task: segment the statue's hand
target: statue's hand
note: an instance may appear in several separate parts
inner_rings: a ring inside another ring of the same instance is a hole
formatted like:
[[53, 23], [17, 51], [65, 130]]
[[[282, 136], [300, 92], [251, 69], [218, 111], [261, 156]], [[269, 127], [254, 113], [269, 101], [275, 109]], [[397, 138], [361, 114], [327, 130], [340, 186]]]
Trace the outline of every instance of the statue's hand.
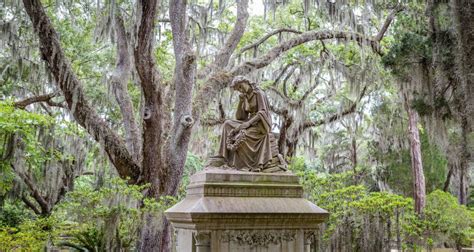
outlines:
[[241, 129], [246, 129], [250, 127], [250, 123], [249, 122], [245, 122], [243, 123], [240, 125], [239, 125], [237, 129], [239, 130], [237, 131], [243, 130]]

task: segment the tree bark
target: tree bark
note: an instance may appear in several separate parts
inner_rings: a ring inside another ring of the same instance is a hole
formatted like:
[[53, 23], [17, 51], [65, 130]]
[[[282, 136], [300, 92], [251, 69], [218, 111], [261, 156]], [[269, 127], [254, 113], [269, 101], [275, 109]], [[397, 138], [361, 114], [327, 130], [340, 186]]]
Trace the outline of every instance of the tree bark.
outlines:
[[116, 39], [117, 53], [116, 67], [111, 78], [111, 83], [114, 93], [115, 98], [119, 106], [121, 112], [125, 133], [125, 140], [128, 151], [132, 154], [133, 158], [136, 163], [140, 163], [141, 155], [140, 139], [139, 131], [134, 114], [133, 105], [128, 90], [127, 85], [130, 78], [132, 68], [131, 67], [131, 63], [128, 40], [125, 27], [121, 15], [118, 9], [114, 19]]
[[173, 43], [176, 61], [175, 65], [174, 80], [175, 90], [174, 119], [171, 137], [167, 147], [167, 167], [165, 191], [165, 195], [176, 195], [177, 191], [183, 172], [192, 128], [194, 121], [191, 114], [192, 106], [192, 93], [195, 81], [196, 65], [196, 57], [193, 51], [190, 43], [188, 25], [188, 19], [186, 13], [187, 5], [185, 0], [174, 0], [170, 2], [169, 15], [176, 18], [171, 19], [171, 25], [173, 36]]
[[283, 53], [299, 45], [315, 40], [342, 39], [356, 41], [370, 46], [374, 51], [378, 51], [379, 46], [378, 42], [370, 38], [368, 38], [358, 33], [326, 31], [308, 31], [281, 43], [271, 49], [264, 55], [255, 59], [243, 62], [229, 70], [218, 71], [210, 75], [210, 77], [204, 82], [208, 84], [201, 88], [196, 96], [193, 108], [193, 114], [198, 121], [201, 113], [207, 109], [209, 105], [221, 90], [229, 84], [236, 75], [244, 75], [267, 66]]
[[219, 69], [224, 67], [228, 65], [230, 59], [232, 54], [235, 50], [243, 35], [247, 25], [247, 20], [249, 16], [248, 11], [248, 4], [249, 0], [237, 0], [238, 3], [237, 8], [237, 19], [235, 25], [234, 23], [234, 28], [231, 33], [226, 40], [225, 44], [221, 48], [215, 58], [214, 66]]
[[[300, 31], [288, 28], [281, 28], [270, 32], [257, 41], [240, 49], [236, 55], [237, 56], [239, 56], [246, 51], [251, 49], [255, 49], [256, 48], [267, 40], [274, 35], [278, 34], [279, 35], [284, 32], [299, 34], [303, 33]], [[288, 64], [287, 67], [289, 66]]]
[[41, 95], [26, 98], [26, 99], [15, 102], [14, 105], [15, 107], [20, 109], [24, 109], [28, 106], [35, 103], [42, 102], [50, 102], [51, 99], [59, 95], [59, 92], [55, 92], [47, 94]]
[[293, 122], [292, 118], [289, 115], [288, 110], [284, 110], [282, 116], [282, 123], [280, 129], [280, 133], [278, 143], [279, 153], [286, 157], [287, 155], [286, 150], [287, 152], [287, 138], [288, 130], [292, 124]]
[[413, 187], [414, 193], [415, 209], [416, 213], [421, 214], [425, 206], [425, 200], [426, 196], [425, 187], [425, 179], [423, 171], [420, 140], [418, 127], [419, 117], [417, 111], [413, 109], [406, 103], [406, 107], [408, 115], [408, 125], [410, 145], [411, 163], [412, 170], [413, 176]]
[[474, 71], [474, 32], [472, 32], [472, 27], [474, 27], [474, 2], [467, 0], [452, 0], [453, 4], [453, 10], [457, 39], [458, 52], [457, 55], [458, 75], [459, 75], [464, 96], [465, 116], [468, 120], [469, 130], [472, 131], [472, 126], [474, 122], [474, 79], [473, 75]]
[[403, 6], [400, 4], [398, 4], [390, 13], [385, 20], [381, 28], [378, 33], [374, 38], [375, 41], [379, 41], [380, 42], [383, 38], [390, 25], [397, 14], [403, 10]]
[[[149, 183], [150, 187], [146, 193], [146, 196], [158, 200], [165, 190], [164, 183], [165, 179], [166, 167], [163, 156], [163, 140], [162, 136], [163, 132], [163, 100], [160, 74], [156, 66], [153, 55], [154, 41], [154, 29], [157, 11], [159, 4], [159, 0], [142, 0], [138, 2], [137, 20], [138, 26], [137, 43], [134, 50], [134, 56], [135, 66], [139, 77], [144, 99], [143, 130], [143, 134], [142, 153], [143, 157], [142, 166], [143, 168], [140, 182], [145, 183]], [[168, 251], [163, 249], [167, 244], [163, 244], [163, 239], [167, 234], [156, 215], [152, 213], [146, 213], [143, 217], [143, 225], [141, 229], [141, 238], [138, 246], [140, 251]]]
[[457, 38], [457, 51], [456, 58], [457, 72], [460, 82], [460, 94], [462, 94], [460, 109], [461, 124], [462, 132], [460, 171], [460, 187], [459, 202], [462, 204], [467, 204], [468, 198], [468, 192], [470, 180], [469, 175], [469, 164], [472, 160], [471, 150], [469, 150], [469, 135], [472, 134], [474, 119], [474, 42], [474, 32], [471, 31], [474, 26], [474, 2], [466, 0], [452, 0], [452, 6]]
[[448, 192], [451, 181], [451, 178], [453, 174], [455, 164], [451, 164], [447, 174], [446, 179], [444, 184], [443, 189], [444, 192]]
[[138, 179], [140, 172], [140, 166], [135, 162], [125, 146], [123, 141], [107, 124], [86, 101], [82, 85], [77, 77], [74, 73], [60, 45], [59, 38], [44, 10], [40, 0], [23, 0], [24, 6], [31, 20], [36, 33], [39, 36], [41, 57], [46, 61], [49, 70], [52, 74], [56, 83], [63, 92], [68, 108], [75, 119], [96, 141], [100, 143], [107, 153], [110, 160], [115, 167], [122, 178], [127, 178], [131, 183], [135, 183]]
[[[357, 149], [357, 141], [355, 136], [352, 136], [351, 139], [351, 151], [350, 149], [351, 155], [351, 159], [352, 165], [354, 172], [354, 176], [356, 176], [356, 169], [358, 164]], [[356, 134], [356, 132], [353, 133]]]
[[461, 146], [460, 169], [459, 202], [460, 204], [467, 205], [468, 201], [469, 195], [468, 191], [470, 183], [469, 172], [469, 163], [471, 154], [469, 150], [468, 137], [470, 132], [468, 124], [468, 118], [462, 118], [461, 123], [461, 129], [462, 127], [461, 136]]

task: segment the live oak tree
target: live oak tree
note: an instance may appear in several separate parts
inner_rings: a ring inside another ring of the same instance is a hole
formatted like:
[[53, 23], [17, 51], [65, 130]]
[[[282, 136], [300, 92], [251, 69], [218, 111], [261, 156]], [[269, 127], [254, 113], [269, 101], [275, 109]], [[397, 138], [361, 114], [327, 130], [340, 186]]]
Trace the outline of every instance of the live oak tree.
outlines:
[[[19, 101], [15, 103], [2, 102], [0, 106], [2, 135], [1, 140], [4, 144], [1, 150], [0, 163], [3, 172], [2, 187], [2, 193], [9, 191], [9, 187], [17, 187], [13, 192], [14, 197], [19, 199], [38, 216], [46, 217], [51, 214], [55, 205], [62, 200], [66, 193], [73, 190], [75, 177], [84, 174], [82, 169], [85, 159], [85, 150], [84, 141], [77, 136], [71, 133], [74, 128], [63, 121], [56, 124], [51, 116], [28, 112], [24, 108], [39, 100], [48, 101], [57, 94], [49, 94]], [[12, 173], [17, 175], [19, 181], [16, 181]]]
[[[151, 184], [144, 192], [149, 200], [176, 193], [187, 151], [195, 152], [197, 144], [192, 144], [206, 129], [200, 125], [218, 125], [233, 112], [225, 88], [234, 75], [246, 74], [256, 79], [269, 96], [279, 131], [280, 150], [292, 157], [292, 168], [304, 156], [311, 169], [332, 174], [351, 170], [350, 179], [343, 188], [364, 184], [367, 190], [389, 192], [415, 197], [416, 211], [422, 212], [424, 195], [441, 188], [458, 196], [460, 202], [468, 203], [470, 127], [469, 49], [470, 6], [462, 1], [452, 1], [448, 4], [435, 1], [407, 5], [402, 16], [392, 3], [340, 1], [323, 3], [319, 1], [266, 1], [264, 17], [253, 17], [246, 14], [245, 1], [193, 2], [141, 2], [136, 6], [118, 1], [108, 3], [83, 1], [75, 5], [68, 2], [42, 1], [50, 22], [37, 1], [24, 1], [35, 26], [30, 24], [23, 4], [17, 9], [8, 7], [0, 12], [5, 21], [0, 34], [11, 38], [1, 50], [0, 72], [6, 85], [0, 85], [1, 95], [15, 98], [16, 111], [40, 111], [78, 122], [99, 145], [104, 152], [89, 154], [95, 158], [107, 156], [119, 175], [134, 185]], [[354, 216], [352, 211], [331, 223], [335, 228], [328, 249], [351, 249], [353, 245], [366, 250], [378, 251], [391, 245], [383, 239], [394, 239], [394, 226], [400, 218], [397, 208], [388, 215], [379, 211], [386, 194], [368, 196]], [[22, 191], [23, 203], [40, 216], [46, 216], [62, 197], [57, 197], [60, 188], [73, 189], [62, 185], [48, 187], [48, 193], [41, 191], [45, 185], [19, 163], [11, 163]], [[168, 246], [167, 224], [160, 217], [146, 214], [143, 219], [140, 248], [157, 250], [157, 246]], [[39, 44], [48, 69], [39, 80], [31, 77], [42, 66], [36, 50], [31, 50], [31, 59], [20, 54]], [[337, 213], [347, 200], [336, 192], [334, 202], [320, 202]], [[359, 234], [357, 227], [375, 216], [379, 219]], [[397, 247], [411, 240], [396, 230]], [[12, 89], [11, 76], [17, 76], [19, 84]], [[64, 185], [73, 185], [74, 175], [64, 180]], [[360, 237], [360, 243], [347, 239], [351, 234]], [[390, 72], [381, 70], [380, 55]], [[50, 166], [43, 166], [40, 171], [49, 176]], [[19, 145], [6, 145], [21, 153]], [[39, 37], [29, 37], [34, 27]], [[104, 86], [108, 87], [111, 99], [103, 92]], [[3, 57], [11, 48], [12, 58]], [[99, 42], [90, 39], [96, 25], [94, 36]], [[99, 41], [110, 36], [110, 43]], [[389, 201], [397, 204], [397, 199], [388, 197]], [[420, 180], [425, 175], [426, 188]], [[54, 80], [47, 80], [50, 72]], [[209, 143], [209, 139], [199, 141]]]
[[[61, 45], [59, 36], [39, 0], [23, 0], [24, 6], [39, 40], [40, 53], [63, 96], [68, 109], [75, 119], [104, 149], [120, 176], [127, 179], [132, 184], [151, 184], [146, 193], [147, 197], [156, 198], [165, 195], [175, 195], [182, 175], [193, 126], [200, 121], [202, 112], [206, 110], [218, 93], [227, 86], [234, 76], [247, 74], [267, 66], [285, 52], [295, 47], [311, 41], [335, 39], [352, 40], [372, 48], [377, 53], [380, 49], [379, 43], [389, 25], [393, 15], [374, 38], [360, 33], [325, 30], [312, 30], [297, 33], [269, 50], [261, 56], [235, 64], [232, 58], [246, 28], [248, 17], [248, 0], [237, 1], [237, 16], [233, 27], [220, 48], [215, 52], [214, 57], [205, 67], [197, 69], [197, 54], [190, 36], [190, 27], [187, 1], [182, 0], [170, 1], [169, 6], [156, 0], [146, 1], [138, 1], [135, 20], [136, 36], [132, 39], [127, 36], [119, 8], [117, 8], [113, 20], [116, 37], [117, 55], [117, 64], [111, 80], [114, 94], [121, 111], [125, 134], [125, 140], [105, 122], [86, 98], [82, 81], [78, 79]], [[168, 12], [171, 27], [175, 64], [172, 82], [166, 85], [154, 58], [154, 46], [156, 42], [156, 25], [158, 13]], [[146, 216], [141, 235], [140, 249], [145, 251], [164, 250], [169, 247], [169, 224], [164, 219], [163, 226], [157, 224], [152, 215]], [[132, 71], [136, 71], [143, 96], [143, 112], [140, 123], [136, 120], [127, 89], [127, 84]], [[204, 84], [195, 91], [196, 79], [202, 79]]]
[[[385, 65], [392, 69], [393, 75], [399, 77], [399, 88], [403, 94], [411, 126], [409, 135], [412, 140], [413, 171], [420, 176], [414, 178], [419, 197], [423, 198], [421, 163], [420, 148], [416, 147], [419, 141], [417, 124], [422, 126], [430, 136], [430, 139], [446, 153], [449, 168], [445, 180], [444, 190], [455, 192], [458, 196], [459, 202], [466, 205], [468, 201], [469, 175], [467, 171], [472, 160], [472, 129], [471, 120], [473, 111], [470, 103], [473, 95], [472, 90], [465, 85], [472, 79], [466, 74], [465, 70], [472, 66], [472, 57], [465, 57], [472, 53], [472, 49], [465, 40], [472, 34], [469, 27], [474, 20], [468, 12], [472, 9], [472, 4], [468, 1], [451, 1], [447, 2], [427, 1], [425, 5], [421, 5], [397, 24], [395, 30], [404, 29], [404, 31], [396, 34], [399, 44], [394, 44], [384, 59]], [[416, 211], [421, 211], [423, 207], [422, 198], [417, 203]], [[455, 179], [460, 183], [451, 183]]]

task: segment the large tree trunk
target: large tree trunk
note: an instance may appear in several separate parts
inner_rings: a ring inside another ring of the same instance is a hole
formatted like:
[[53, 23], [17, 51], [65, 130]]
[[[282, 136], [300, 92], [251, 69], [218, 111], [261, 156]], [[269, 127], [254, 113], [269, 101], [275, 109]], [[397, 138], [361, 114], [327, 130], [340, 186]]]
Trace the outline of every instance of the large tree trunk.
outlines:
[[[166, 165], [164, 161], [163, 154], [164, 145], [162, 136], [163, 130], [163, 115], [164, 111], [161, 82], [161, 76], [156, 66], [153, 54], [154, 46], [154, 29], [157, 10], [159, 3], [157, 0], [143, 0], [138, 2], [138, 15], [137, 19], [138, 25], [137, 43], [134, 52], [135, 65], [139, 77], [144, 99], [143, 132], [143, 144], [142, 151], [143, 155], [142, 168], [143, 166], [140, 182], [151, 184], [145, 196], [158, 200], [165, 190], [166, 172]], [[139, 245], [139, 251], [167, 251], [167, 249], [163, 249], [162, 237], [167, 236], [167, 231], [163, 232], [163, 221], [160, 214], [152, 213], [146, 213], [143, 217], [143, 223]]]
[[425, 188], [425, 180], [423, 171], [420, 139], [418, 127], [419, 116], [416, 110], [410, 107], [406, 103], [406, 107], [408, 115], [408, 124], [410, 145], [411, 163], [412, 170], [413, 176], [413, 185], [415, 205], [415, 211], [419, 214], [421, 214], [425, 206], [425, 199], [426, 195]]
[[296, 150], [298, 143], [298, 139], [294, 139], [293, 141], [287, 140], [286, 143], [287, 153], [286, 153], [288, 158], [290, 159], [295, 156], [296, 156]]
[[132, 68], [131, 63], [128, 40], [125, 27], [119, 10], [118, 9], [114, 19], [114, 23], [116, 34], [117, 54], [116, 67], [111, 77], [111, 85], [113, 89], [115, 97], [120, 109], [125, 132], [125, 140], [128, 151], [131, 153], [135, 162], [140, 163], [141, 161], [141, 146], [140, 148], [141, 141], [140, 132], [136, 123], [134, 113], [132, 101], [129, 94], [127, 86], [130, 78]]
[[350, 151], [351, 155], [351, 159], [352, 167], [354, 171], [354, 177], [356, 174], [356, 169], [358, 164], [357, 149], [357, 143], [356, 138], [357, 137], [353, 136], [351, 138], [351, 147]]
[[449, 191], [449, 187], [451, 182], [451, 180], [455, 166], [454, 164], [450, 164], [449, 167], [448, 174], [447, 174], [443, 188], [444, 193]]
[[469, 172], [469, 164], [471, 155], [469, 150], [468, 137], [469, 133], [468, 118], [462, 118], [461, 124], [462, 130], [461, 135], [462, 133], [461, 143], [460, 170], [459, 177], [460, 181], [459, 190], [459, 203], [462, 204], [467, 205], [469, 196], [468, 191], [470, 183]]
[[[160, 74], [155, 63], [153, 46], [155, 38], [154, 31], [159, 0], [142, 0], [138, 2], [137, 36], [134, 54], [135, 65], [143, 92], [144, 104], [142, 139], [141, 151], [136, 141], [137, 131], [134, 123], [133, 113], [125, 114], [132, 110], [130, 101], [127, 97], [126, 82], [118, 82], [128, 78], [126, 69], [130, 67], [124, 54], [127, 41], [118, 41], [119, 56], [114, 85], [117, 99], [123, 114], [127, 138], [126, 142], [115, 132], [108, 125], [88, 102], [84, 94], [82, 84], [74, 73], [60, 45], [59, 38], [45, 13], [40, 0], [23, 0], [26, 10], [32, 21], [35, 31], [39, 37], [41, 54], [54, 78], [63, 93], [69, 109], [77, 122], [86, 129], [91, 136], [104, 147], [110, 160], [122, 178], [128, 178], [131, 184], [147, 183], [151, 185], [146, 193], [147, 197], [158, 199], [163, 195], [175, 195], [182, 175], [191, 132], [193, 120], [199, 120], [200, 115], [221, 90], [237, 75], [247, 74], [268, 65], [286, 51], [304, 43], [315, 40], [336, 39], [354, 40], [371, 46], [377, 52], [379, 48], [378, 42], [386, 29], [375, 39], [365, 37], [358, 33], [323, 31], [310, 31], [288, 40], [269, 50], [267, 54], [234, 67], [229, 66], [229, 61], [245, 30], [248, 17], [248, 0], [238, 0], [237, 19], [233, 30], [220, 50], [211, 66], [214, 71], [210, 71], [209, 77], [192, 104], [192, 92], [195, 79], [195, 57], [188, 41], [189, 27], [187, 23], [186, 0], [170, 0], [170, 18], [172, 29], [176, 63], [174, 77], [175, 99], [172, 124], [169, 116], [163, 116], [165, 112], [164, 99], [166, 99], [161, 83]], [[139, 248], [142, 251], [169, 251], [169, 223], [164, 219], [160, 219], [156, 216], [145, 215]], [[167, 133], [169, 123], [174, 127]], [[123, 30], [116, 30], [119, 35]], [[297, 143], [295, 138], [293, 150]]]
[[[456, 57], [457, 58], [458, 72], [461, 82], [461, 86], [464, 96], [465, 116], [468, 121], [468, 125], [472, 127], [474, 120], [474, 75], [473, 77], [474, 69], [474, 33], [473, 29], [474, 25], [474, 2], [469, 0], [453, 0], [453, 10], [457, 39], [458, 51]], [[472, 128], [468, 129], [472, 131]]]
[[472, 160], [471, 153], [469, 149], [469, 136], [472, 132], [474, 120], [474, 42], [474, 33], [472, 29], [474, 26], [474, 2], [467, 0], [452, 0], [453, 13], [457, 36], [457, 51], [456, 58], [457, 72], [460, 82], [460, 92], [461, 96], [460, 112], [462, 132], [462, 140], [461, 147], [462, 153], [460, 157], [460, 187], [459, 202], [462, 204], [467, 204], [468, 198], [468, 190], [470, 181], [469, 176], [469, 164]]
[[120, 136], [110, 128], [108, 124], [99, 116], [94, 108], [87, 102], [82, 85], [82, 84], [73, 71], [69, 61], [68, 61], [60, 44], [59, 37], [54, 29], [50, 20], [46, 14], [40, 0], [23, 0], [24, 6], [32, 22], [35, 32], [39, 38], [41, 56], [46, 62], [49, 70], [53, 76], [56, 84], [61, 90], [64, 96], [68, 108], [76, 121], [99, 143], [100, 143], [105, 150], [110, 160], [115, 167], [122, 178], [128, 178], [129, 182], [136, 183], [140, 173], [140, 167], [133, 159]]
[[280, 129], [280, 133], [279, 137], [278, 144], [279, 153], [286, 157], [288, 156], [286, 152], [287, 152], [287, 138], [288, 130], [292, 124], [293, 120], [292, 119], [288, 114], [288, 110], [284, 110], [283, 113], [282, 123]]

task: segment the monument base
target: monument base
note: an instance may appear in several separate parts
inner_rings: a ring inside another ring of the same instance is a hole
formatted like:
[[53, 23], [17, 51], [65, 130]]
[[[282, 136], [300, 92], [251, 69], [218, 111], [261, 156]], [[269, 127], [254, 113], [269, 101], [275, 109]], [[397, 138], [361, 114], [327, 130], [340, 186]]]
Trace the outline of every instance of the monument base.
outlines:
[[202, 252], [255, 251], [264, 252], [311, 251], [311, 244], [319, 223], [323, 222], [328, 216], [327, 212], [303, 198], [303, 190], [296, 176], [290, 173], [258, 173], [229, 170], [214, 169], [200, 172], [192, 176], [190, 184], [187, 189], [187, 195], [185, 199], [166, 211], [166, 216], [173, 226], [176, 234], [175, 245], [176, 251], [183, 252], [193, 251]]

